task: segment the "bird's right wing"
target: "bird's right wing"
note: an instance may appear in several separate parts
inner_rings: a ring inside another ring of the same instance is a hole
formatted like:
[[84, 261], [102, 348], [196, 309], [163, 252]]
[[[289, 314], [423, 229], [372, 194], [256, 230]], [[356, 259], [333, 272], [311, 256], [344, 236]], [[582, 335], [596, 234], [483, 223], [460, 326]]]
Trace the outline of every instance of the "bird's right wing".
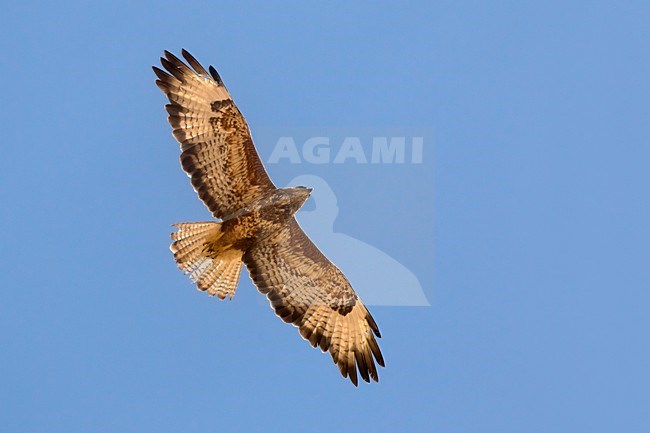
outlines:
[[191, 178], [191, 183], [199, 196], [215, 217], [222, 218], [244, 207], [250, 202], [260, 198], [275, 187], [268, 176], [256, 151], [247, 123], [235, 104], [216, 71], [211, 66], [209, 74], [186, 50], [181, 53], [191, 67], [166, 50], [161, 62], [166, 71], [153, 67], [158, 79], [156, 83], [170, 101], [165, 107], [169, 115], [168, 120], [173, 129], [173, 135], [181, 145], [181, 165]]

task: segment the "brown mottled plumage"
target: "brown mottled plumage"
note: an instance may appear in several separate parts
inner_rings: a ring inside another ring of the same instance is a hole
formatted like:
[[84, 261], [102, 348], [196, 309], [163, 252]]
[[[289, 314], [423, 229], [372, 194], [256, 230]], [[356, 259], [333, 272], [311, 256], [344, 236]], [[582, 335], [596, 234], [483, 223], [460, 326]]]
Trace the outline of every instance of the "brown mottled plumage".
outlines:
[[300, 228], [293, 215], [308, 197], [311, 190], [303, 187], [278, 189], [271, 182], [256, 152], [248, 126], [213, 66], [207, 71], [184, 49], [182, 54], [189, 66], [166, 50], [161, 62], [166, 72], [154, 66], [156, 83], [171, 102], [165, 106], [174, 136], [181, 145], [181, 162], [200, 198], [219, 222], [180, 223], [172, 237], [171, 249], [180, 269], [188, 273], [199, 289], [222, 299], [234, 296], [243, 261], [259, 291], [267, 296], [277, 315], [284, 321], [298, 327], [301, 335], [313, 346], [330, 352], [342, 375], [357, 385], [357, 370], [364, 381], [379, 380], [375, 363], [384, 366], [384, 361], [375, 337], [381, 337], [377, 325], [342, 272], [323, 255]]

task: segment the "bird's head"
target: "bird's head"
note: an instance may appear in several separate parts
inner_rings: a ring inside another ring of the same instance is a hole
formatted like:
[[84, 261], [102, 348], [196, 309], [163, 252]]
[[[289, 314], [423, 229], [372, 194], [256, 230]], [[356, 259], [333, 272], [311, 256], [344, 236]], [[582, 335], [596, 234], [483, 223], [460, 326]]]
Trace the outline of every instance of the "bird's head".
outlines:
[[275, 205], [287, 209], [292, 214], [298, 211], [298, 210], [310, 196], [312, 189], [302, 186], [284, 188], [277, 190], [275, 198]]

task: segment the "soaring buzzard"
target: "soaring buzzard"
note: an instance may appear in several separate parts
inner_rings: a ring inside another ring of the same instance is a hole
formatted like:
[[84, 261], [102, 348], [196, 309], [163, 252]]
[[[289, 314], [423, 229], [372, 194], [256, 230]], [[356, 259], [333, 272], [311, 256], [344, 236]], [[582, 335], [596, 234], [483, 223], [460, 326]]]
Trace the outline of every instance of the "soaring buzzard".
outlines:
[[324, 256], [302, 230], [293, 216], [308, 198], [311, 190], [303, 187], [277, 189], [269, 178], [258, 156], [247, 123], [212, 65], [207, 72], [200, 63], [186, 51], [181, 50], [186, 63], [167, 51], [160, 61], [166, 71], [152, 67], [158, 78], [156, 83], [170, 101], [166, 106], [174, 136], [181, 145], [181, 163], [199, 197], [219, 222], [178, 223], [172, 237], [171, 249], [178, 266], [196, 282], [198, 289], [223, 299], [234, 297], [243, 261], [259, 291], [267, 296], [273, 309], [282, 320], [297, 326], [302, 337], [323, 351], [328, 350], [343, 376], [358, 384], [357, 371], [366, 382], [379, 379], [375, 362], [384, 367], [384, 361], [375, 337], [380, 337], [378, 326], [341, 271]]

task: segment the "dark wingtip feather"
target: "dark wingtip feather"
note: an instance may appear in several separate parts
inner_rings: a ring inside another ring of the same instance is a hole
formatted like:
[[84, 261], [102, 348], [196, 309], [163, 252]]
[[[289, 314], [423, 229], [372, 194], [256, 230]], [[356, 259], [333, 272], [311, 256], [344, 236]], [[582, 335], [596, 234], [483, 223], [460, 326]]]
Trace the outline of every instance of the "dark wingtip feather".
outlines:
[[371, 378], [375, 381], [377, 382], [378, 380], [378, 374], [376, 366], [374, 362], [372, 353], [367, 352], [363, 352], [362, 354], [367, 367]]
[[156, 66], [152, 66], [152, 68], [157, 77], [162, 81], [167, 81], [172, 78], [172, 76], [166, 72], [162, 70]]
[[223, 82], [221, 78], [215, 68], [211, 65], [209, 67], [209, 72], [213, 79], [219, 84], [223, 84]]
[[181, 51], [181, 53], [183, 57], [195, 71], [196, 72], [201, 75], [208, 76], [210, 75], [208, 73], [204, 68], [189, 52], [183, 48]]
[[166, 60], [170, 62], [172, 64], [178, 69], [183, 72], [193, 72], [185, 63], [169, 51], [165, 50], [164, 52]]
[[169, 84], [160, 80], [156, 80], [155, 82], [157, 86], [163, 93], [168, 94], [170, 90], [169, 85]]
[[377, 362], [381, 367], [385, 367], [385, 362], [381, 353], [380, 351], [378, 354], [379, 356], [377, 357], [375, 353], [375, 355]]
[[362, 354], [360, 351], [355, 349], [354, 352], [356, 362], [358, 367], [358, 371], [360, 374], [363, 380], [368, 383], [370, 382], [369, 377], [369, 366], [367, 366]]
[[168, 50], [164, 50], [164, 54], [165, 58], [172, 62], [177, 63], [182, 63], [182, 62], [179, 58], [169, 51]]
[[165, 58], [161, 57], [161, 63], [164, 68], [168, 71], [168, 73], [172, 75], [177, 79], [182, 82], [183, 80], [183, 74], [176, 64], [172, 62]]
[[379, 338], [381, 338], [381, 334], [379, 330], [378, 326], [374, 319], [370, 313], [371, 312], [367, 312], [366, 319], [370, 327], [375, 335]]
[[349, 370], [349, 377], [355, 387], [358, 387], [358, 379], [356, 366], [354, 362], [354, 360], [348, 368]]
[[372, 334], [370, 334], [368, 340], [367, 338], [368, 344], [372, 354], [377, 361], [377, 362], [380, 366], [385, 367], [385, 365], [383, 357], [380, 349], [375, 339]]

